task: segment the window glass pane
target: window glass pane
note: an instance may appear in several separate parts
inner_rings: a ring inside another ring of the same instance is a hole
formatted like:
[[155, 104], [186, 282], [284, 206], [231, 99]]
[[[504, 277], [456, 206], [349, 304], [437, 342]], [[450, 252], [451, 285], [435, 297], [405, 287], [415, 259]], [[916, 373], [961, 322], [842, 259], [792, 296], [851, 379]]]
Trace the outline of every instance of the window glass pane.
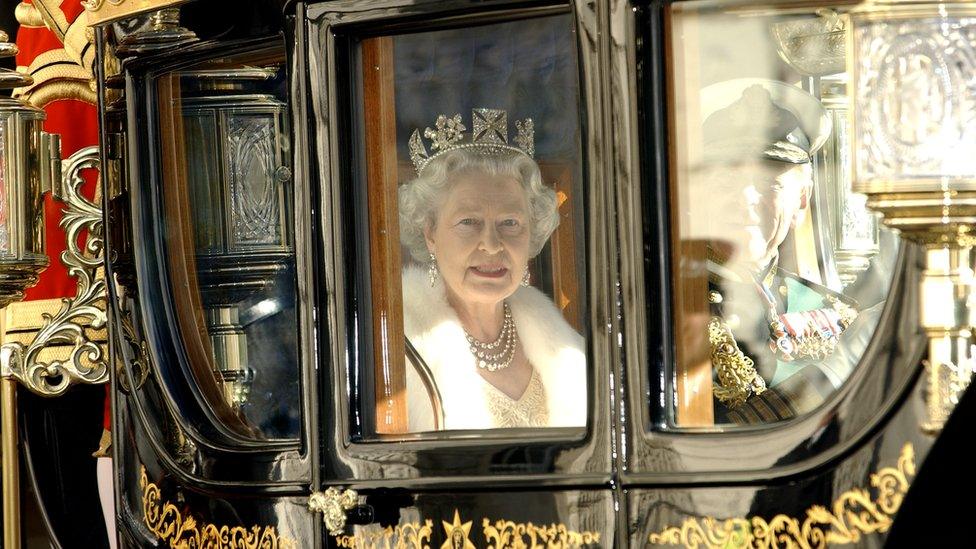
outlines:
[[217, 417], [236, 434], [259, 439], [297, 438], [300, 424], [299, 370], [293, 237], [291, 159], [285, 74], [281, 56], [254, 56], [248, 59], [221, 59], [163, 76], [157, 80], [161, 141], [164, 219], [168, 273], [173, 285], [174, 312], [195, 380]]
[[792, 9], [788, 14], [727, 3], [686, 2], [669, 8], [673, 103], [673, 170], [671, 208], [676, 290], [674, 328], [677, 356], [671, 378], [673, 393], [669, 422], [680, 427], [773, 423], [811, 411], [833, 394], [851, 375], [874, 332], [889, 286], [899, 243], [864, 206], [864, 197], [850, 193], [847, 114], [846, 19], [829, 9]]
[[583, 427], [586, 422], [586, 356], [583, 325], [585, 301], [584, 217], [576, 40], [571, 16], [563, 15], [490, 25], [366, 39], [357, 43], [356, 57], [360, 178], [354, 186], [362, 234], [361, 267], [370, 274], [368, 321], [372, 335], [363, 374], [372, 393], [360, 396], [365, 415], [372, 423], [366, 434], [393, 434], [439, 430], [542, 427]]

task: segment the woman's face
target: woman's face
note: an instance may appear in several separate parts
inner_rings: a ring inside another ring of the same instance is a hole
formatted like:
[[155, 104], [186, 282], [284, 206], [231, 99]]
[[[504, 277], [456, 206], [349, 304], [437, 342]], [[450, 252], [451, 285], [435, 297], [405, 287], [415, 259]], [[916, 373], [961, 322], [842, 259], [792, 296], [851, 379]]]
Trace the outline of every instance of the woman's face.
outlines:
[[529, 258], [530, 222], [527, 197], [520, 184], [513, 178], [475, 173], [459, 175], [448, 188], [447, 195], [437, 213], [434, 225], [424, 230], [428, 248], [435, 256], [440, 273], [450, 294], [465, 304], [496, 304], [515, 292], [525, 272]]

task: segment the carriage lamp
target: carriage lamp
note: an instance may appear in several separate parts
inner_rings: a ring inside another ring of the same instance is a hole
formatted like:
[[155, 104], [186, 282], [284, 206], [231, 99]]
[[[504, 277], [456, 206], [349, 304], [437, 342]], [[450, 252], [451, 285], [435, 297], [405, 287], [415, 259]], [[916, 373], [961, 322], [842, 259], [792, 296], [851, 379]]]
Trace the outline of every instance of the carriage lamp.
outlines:
[[257, 373], [249, 365], [246, 333], [241, 321], [240, 304], [272, 284], [277, 276], [288, 268], [293, 256], [288, 220], [291, 174], [289, 159], [286, 105], [261, 89], [278, 74], [274, 68], [231, 69], [181, 72], [183, 122], [186, 132], [189, 194], [193, 207], [198, 280], [214, 357], [215, 372], [228, 404], [237, 408], [246, 401], [251, 382]]
[[[0, 97], [0, 308], [22, 299], [26, 289], [36, 284], [39, 274], [49, 263], [45, 253], [43, 193], [51, 190], [53, 181], [60, 180], [60, 144], [57, 136], [45, 133], [41, 128], [46, 116], [43, 111], [11, 97]], [[17, 379], [8, 364], [7, 357], [3, 357], [0, 387], [0, 407], [2, 411], [2, 467], [4, 547], [15, 548], [20, 546], [18, 425], [16, 411]], [[8, 90], [32, 84], [31, 77], [7, 69], [0, 71], [0, 89]], [[0, 31], [0, 57], [11, 57], [17, 54], [17, 47], [8, 41], [8, 36]]]
[[[3, 96], [0, 100], [0, 308], [23, 298], [24, 290], [36, 284], [39, 274], [48, 264], [44, 246], [43, 203], [42, 194], [52, 189], [52, 181], [60, 179], [60, 150], [58, 136], [45, 133], [40, 129], [46, 117], [45, 112], [22, 101]], [[10, 89], [27, 85], [32, 82], [29, 76], [13, 71], [0, 72], [0, 89]], [[16, 46], [7, 42], [7, 36], [0, 32], [0, 58], [17, 54]]]
[[934, 2], [872, 0], [852, 10], [852, 136], [853, 191], [866, 194], [868, 206], [884, 215], [884, 224], [900, 230], [903, 237], [925, 246], [927, 262], [920, 293], [920, 320], [928, 336], [928, 423], [923, 427], [933, 432], [939, 431], [972, 376], [974, 365], [973, 328], [976, 323], [974, 268], [976, 264], [976, 59], [976, 3], [955, 1]]
[[145, 24], [134, 32], [121, 38], [117, 51], [120, 58], [152, 53], [182, 45], [190, 44], [199, 40], [195, 33], [180, 26], [180, 9], [171, 7], [150, 12], [145, 18]]

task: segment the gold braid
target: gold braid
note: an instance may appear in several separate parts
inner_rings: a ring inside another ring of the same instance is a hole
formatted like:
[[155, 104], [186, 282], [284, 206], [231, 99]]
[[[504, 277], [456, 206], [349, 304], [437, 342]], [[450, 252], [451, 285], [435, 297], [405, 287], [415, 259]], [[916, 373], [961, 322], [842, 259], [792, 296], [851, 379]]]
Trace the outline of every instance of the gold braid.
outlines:
[[713, 367], [717, 370], [718, 381], [715, 385], [714, 392], [716, 398], [731, 409], [735, 409], [746, 401], [753, 394], [762, 394], [766, 389], [766, 383], [756, 370], [753, 360], [742, 353], [731, 331], [721, 317], [713, 316], [710, 320], [708, 326], [709, 341], [711, 345], [711, 359]]

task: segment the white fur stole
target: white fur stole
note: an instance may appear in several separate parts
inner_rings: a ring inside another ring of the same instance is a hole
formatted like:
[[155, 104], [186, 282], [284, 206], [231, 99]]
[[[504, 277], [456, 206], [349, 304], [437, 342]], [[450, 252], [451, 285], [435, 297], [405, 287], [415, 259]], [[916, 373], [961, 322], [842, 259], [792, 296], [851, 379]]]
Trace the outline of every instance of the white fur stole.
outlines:
[[[404, 332], [431, 370], [442, 398], [445, 418], [444, 429], [485, 429], [493, 427], [486, 401], [484, 386], [486, 382], [479, 374], [457, 314], [447, 301], [443, 281], [439, 279], [431, 288], [426, 272], [415, 266], [403, 271]], [[545, 391], [549, 413], [549, 427], [585, 426], [586, 421], [586, 358], [583, 338], [572, 329], [549, 298], [534, 287], [520, 287], [508, 300], [524, 353], [539, 375]], [[433, 420], [426, 391], [413, 369], [408, 367], [407, 386], [411, 431], [432, 430]]]

